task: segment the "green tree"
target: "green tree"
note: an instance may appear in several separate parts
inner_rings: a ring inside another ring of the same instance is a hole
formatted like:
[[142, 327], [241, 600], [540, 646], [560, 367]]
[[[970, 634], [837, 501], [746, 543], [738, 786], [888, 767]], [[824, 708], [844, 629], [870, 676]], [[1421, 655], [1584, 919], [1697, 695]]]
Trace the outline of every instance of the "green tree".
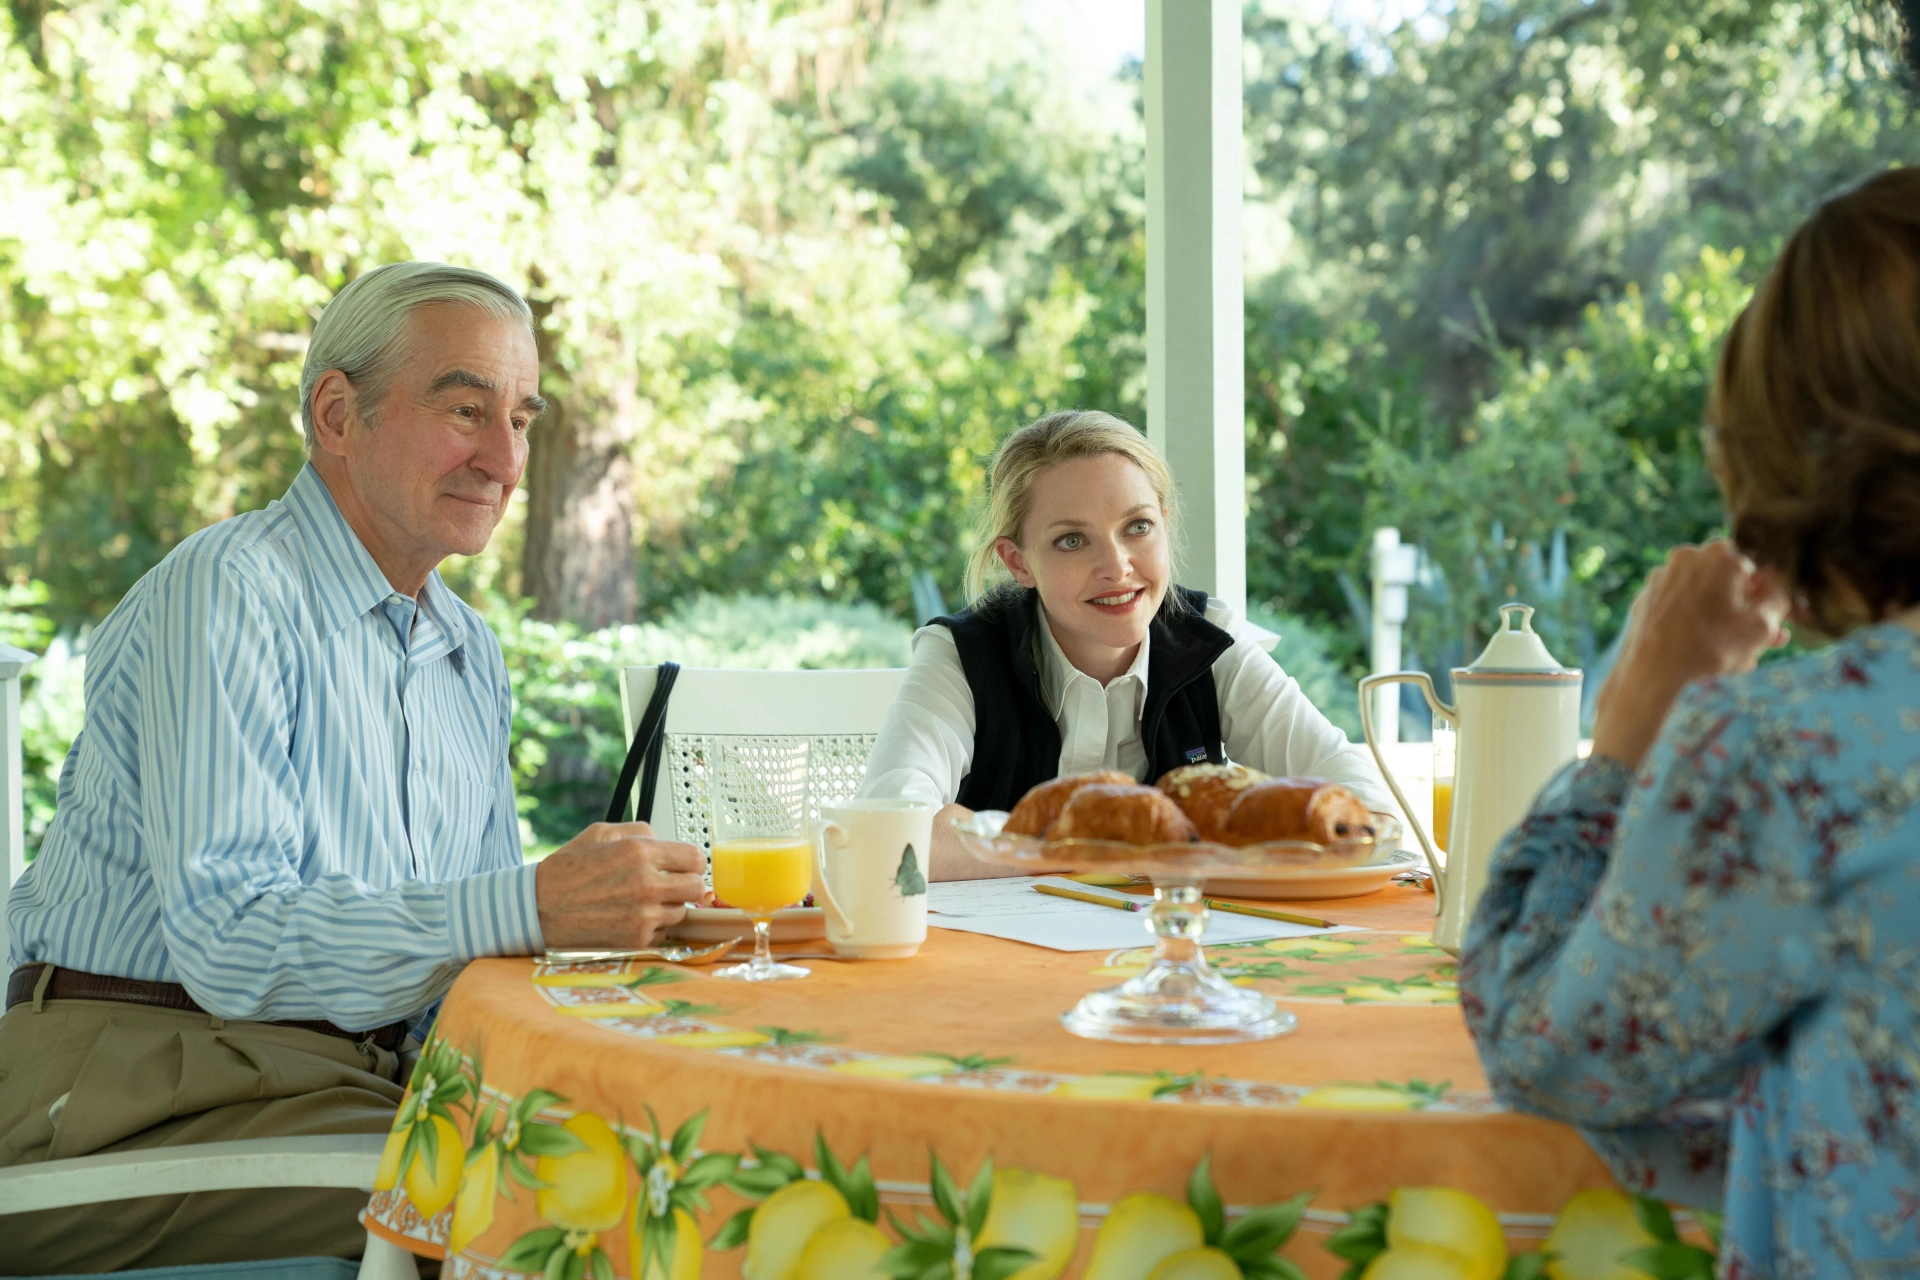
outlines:
[[[1690, 269], [1664, 277], [1656, 303], [1631, 286], [1618, 301], [1589, 306], [1579, 327], [1552, 350], [1530, 358], [1509, 349], [1496, 351], [1498, 385], [1460, 430], [1430, 417], [1390, 415], [1366, 426], [1364, 465], [1371, 523], [1394, 523], [1424, 547], [1435, 573], [1410, 610], [1409, 636], [1422, 655], [1472, 658], [1495, 623], [1499, 603], [1519, 597], [1541, 608], [1536, 624], [1562, 661], [1592, 663], [1596, 647], [1617, 633], [1640, 582], [1674, 544], [1710, 536], [1722, 522], [1719, 498], [1701, 453], [1700, 422], [1720, 336], [1749, 296], [1740, 256], [1706, 250]], [[1556, 536], [1567, 571], [1557, 576], [1551, 563]]]
[[[1920, 120], [1893, 67], [1895, 40], [1886, 8], [1848, 1], [1723, 0], [1679, 7], [1642, 0], [1474, 0], [1432, 7], [1387, 32], [1317, 20], [1275, 0], [1248, 11], [1248, 152], [1258, 179], [1250, 192], [1285, 239], [1274, 274], [1248, 293], [1249, 579], [1254, 595], [1345, 629], [1356, 657], [1361, 639], [1339, 577], [1364, 580], [1365, 524], [1411, 524], [1423, 498], [1367, 486], [1459, 472], [1457, 523], [1487, 538], [1506, 494], [1474, 453], [1488, 397], [1514, 399], [1514, 368], [1596, 340], [1590, 309], [1632, 306], [1655, 331], [1672, 325], [1663, 279], [1696, 272], [1703, 250], [1745, 251], [1741, 271], [1750, 282], [1782, 237], [1828, 190], [1916, 153]], [[1617, 567], [1642, 563], [1645, 538], [1698, 527], [1695, 472], [1649, 480], [1636, 468], [1633, 483], [1673, 486], [1677, 515], [1648, 522], [1652, 506], [1586, 511], [1582, 534]], [[1628, 415], [1610, 418], [1605, 439], [1583, 422], [1547, 420], [1533, 426], [1539, 465], [1576, 466], [1576, 455], [1684, 463], [1684, 451], [1648, 444]], [[1597, 353], [1623, 385], [1668, 386], [1671, 369], [1618, 363], [1662, 355], [1652, 348]], [[1546, 534], [1505, 521], [1514, 556]], [[1459, 547], [1433, 550], [1453, 580], [1471, 560]], [[1587, 618], [1604, 644], [1619, 614], [1609, 603]], [[1724, 315], [1685, 316], [1710, 327], [1701, 339], [1709, 355]], [[1380, 449], [1410, 449], [1406, 466], [1383, 467]], [[1469, 626], [1452, 614], [1444, 627], [1457, 644]], [[1549, 398], [1532, 411], [1562, 412]]]
[[132, 582], [192, 528], [276, 497], [301, 461], [294, 388], [312, 316], [347, 279], [379, 262], [425, 256], [482, 266], [527, 289], [536, 306], [553, 418], [537, 436], [525, 504], [502, 546], [526, 559], [504, 575], [539, 599], [542, 613], [597, 622], [631, 616], [637, 510], [670, 514], [716, 463], [707, 426], [740, 398], [724, 381], [693, 383], [731, 339], [744, 298], [810, 298], [820, 262], [885, 281], [900, 255], [861, 218], [845, 218], [847, 185], [833, 169], [808, 162], [807, 141], [891, 17], [885, 3], [773, 7], [748, 23], [718, 0], [581, 0], [560, 23], [513, 0], [392, 6], [354, 0], [224, 0], [208, 5], [80, 3], [13, 6], [0, 61], [0, 171], [8, 186], [0, 227], [0, 460], [5, 461], [4, 557], [50, 584], [53, 615], [66, 627], [103, 616]]
[[1005, 21], [983, 20], [976, 4], [930, 13], [874, 59], [869, 87], [841, 102], [843, 128], [816, 141], [816, 156], [830, 156], [900, 247], [903, 275], [849, 279], [823, 264], [815, 268], [816, 291], [847, 289], [847, 302], [803, 309], [777, 302], [748, 308], [726, 353], [725, 383], [741, 392], [745, 409], [722, 433], [727, 458], [682, 521], [655, 525], [644, 544], [641, 577], [656, 601], [751, 583], [758, 589], [870, 600], [905, 613], [914, 572], [932, 572], [950, 603], [957, 603], [970, 530], [996, 440], [1027, 420], [1059, 407], [1106, 407], [1144, 425], [1142, 158], [1130, 98], [1118, 134], [1087, 116], [1044, 66], [1045, 50], [1000, 33], [1021, 30], [1012, 5], [988, 6]]

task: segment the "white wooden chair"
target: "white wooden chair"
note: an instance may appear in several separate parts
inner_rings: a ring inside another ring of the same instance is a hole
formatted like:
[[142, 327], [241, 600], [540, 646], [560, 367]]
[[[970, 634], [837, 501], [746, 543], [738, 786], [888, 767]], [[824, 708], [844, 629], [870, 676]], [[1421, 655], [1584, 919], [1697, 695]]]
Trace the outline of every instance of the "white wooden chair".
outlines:
[[[810, 741], [811, 793], [814, 807], [849, 797], [857, 790], [879, 729], [906, 673], [903, 668], [850, 670], [770, 670], [682, 668], [672, 689], [665, 724], [666, 739], [651, 821], [658, 836], [709, 847], [708, 786], [710, 749], [715, 738], [736, 736], [805, 738]], [[654, 666], [624, 667], [620, 677], [627, 736], [630, 741], [653, 693], [658, 671]]]
[[[291, 1187], [355, 1188], [372, 1193], [385, 1135], [335, 1135], [254, 1139], [159, 1148], [65, 1159], [0, 1169], [0, 1215], [92, 1204], [156, 1194]], [[20, 676], [34, 660], [32, 653], [0, 644], [0, 854], [4, 855], [8, 890], [25, 870], [22, 743], [20, 719]], [[370, 1233], [358, 1273], [361, 1280], [418, 1280], [412, 1255]], [[4, 968], [7, 940], [4, 910], [0, 908], [0, 968]]]

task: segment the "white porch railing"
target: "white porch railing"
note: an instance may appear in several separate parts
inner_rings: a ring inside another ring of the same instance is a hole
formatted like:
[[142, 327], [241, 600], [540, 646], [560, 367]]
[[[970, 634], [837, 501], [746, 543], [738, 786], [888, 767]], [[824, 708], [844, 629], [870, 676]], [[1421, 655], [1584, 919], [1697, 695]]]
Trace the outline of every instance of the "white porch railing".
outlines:
[[[24, 819], [24, 785], [21, 717], [21, 675], [35, 660], [33, 653], [0, 643], [0, 858], [4, 859], [6, 871], [5, 887], [9, 889], [25, 870]], [[5, 894], [0, 894], [0, 970], [4, 970], [8, 939], [4, 908]]]

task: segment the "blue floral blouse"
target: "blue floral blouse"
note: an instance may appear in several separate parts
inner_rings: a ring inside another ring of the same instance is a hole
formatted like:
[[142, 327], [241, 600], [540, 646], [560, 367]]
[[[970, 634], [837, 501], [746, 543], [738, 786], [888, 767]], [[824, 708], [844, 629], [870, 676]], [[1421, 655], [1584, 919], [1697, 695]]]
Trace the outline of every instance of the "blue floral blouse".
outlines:
[[1894, 624], [1865, 630], [1813, 656], [1689, 688], [1636, 777], [1615, 761], [1592, 760], [1561, 773], [1498, 852], [1460, 959], [1465, 1014], [1497, 1096], [1511, 1106], [1579, 1126], [1627, 1187], [1725, 1214], [1718, 1275], [1743, 1279], [1920, 1276], [1920, 814], [1920, 637]]

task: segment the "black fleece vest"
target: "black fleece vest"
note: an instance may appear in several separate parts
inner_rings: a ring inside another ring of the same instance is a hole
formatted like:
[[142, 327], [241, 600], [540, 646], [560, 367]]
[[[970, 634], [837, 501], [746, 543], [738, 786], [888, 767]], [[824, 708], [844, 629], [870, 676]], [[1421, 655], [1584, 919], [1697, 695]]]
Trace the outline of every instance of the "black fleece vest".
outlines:
[[[1037, 592], [1002, 589], [958, 615], [933, 620], [951, 631], [974, 702], [976, 729], [971, 766], [960, 787], [956, 802], [971, 809], [1009, 810], [1034, 785], [1058, 777], [1062, 738], [1042, 693], [1035, 643], [1039, 621]], [[1205, 620], [1206, 593], [1175, 586], [1189, 609], [1164, 607], [1151, 623], [1146, 695], [1140, 738], [1148, 756], [1148, 783], [1174, 768], [1203, 760], [1221, 764], [1225, 759], [1217, 696], [1211, 666], [1234, 643], [1226, 632]]]

